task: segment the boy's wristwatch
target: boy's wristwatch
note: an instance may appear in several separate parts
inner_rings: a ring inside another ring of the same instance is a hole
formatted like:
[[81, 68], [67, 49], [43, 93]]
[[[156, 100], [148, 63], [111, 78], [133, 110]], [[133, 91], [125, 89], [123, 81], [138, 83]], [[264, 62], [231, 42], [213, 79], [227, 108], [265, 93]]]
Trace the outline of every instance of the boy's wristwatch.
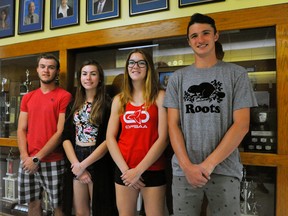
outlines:
[[34, 163], [34, 164], [39, 165], [40, 161], [37, 157], [33, 157], [32, 159]]

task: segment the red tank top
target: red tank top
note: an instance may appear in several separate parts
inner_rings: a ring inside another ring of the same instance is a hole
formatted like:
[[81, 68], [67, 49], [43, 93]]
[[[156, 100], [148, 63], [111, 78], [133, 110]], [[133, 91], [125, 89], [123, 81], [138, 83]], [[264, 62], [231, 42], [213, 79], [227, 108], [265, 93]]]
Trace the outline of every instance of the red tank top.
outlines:
[[[134, 106], [130, 103], [126, 104], [126, 109], [125, 113], [120, 116], [121, 125], [122, 128], [118, 143], [121, 152], [129, 168], [133, 168], [137, 166], [145, 156], [151, 147], [155, 142], [158, 138], [158, 109], [156, 105], [151, 105], [146, 111], [144, 105], [138, 106]], [[165, 159], [163, 154], [159, 158], [148, 170], [160, 170], [165, 169]]]

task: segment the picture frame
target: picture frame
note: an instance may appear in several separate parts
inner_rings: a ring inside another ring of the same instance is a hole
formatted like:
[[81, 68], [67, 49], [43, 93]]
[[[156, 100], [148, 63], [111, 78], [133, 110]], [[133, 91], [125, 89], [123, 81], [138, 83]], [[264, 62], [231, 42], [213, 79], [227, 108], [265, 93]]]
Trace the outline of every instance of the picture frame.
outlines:
[[62, 10], [61, 7], [62, 1], [60, 0], [51, 0], [50, 11], [50, 29], [54, 29], [59, 28], [76, 25], [79, 25], [79, 10], [80, 12], [79, 0], [69, 0], [67, 6], [65, 1], [63, 7], [66, 10]]
[[133, 16], [138, 15], [160, 11], [169, 10], [169, 1], [167, 0], [129, 0], [129, 16]]
[[224, 1], [226, 0], [179, 0], [179, 8], [193, 5], [197, 5], [201, 4], [212, 3]]
[[120, 0], [106, 0], [105, 5], [104, 4], [101, 8], [100, 0], [87, 0], [86, 3], [86, 23], [89, 23], [104, 20], [116, 18], [119, 18], [120, 16]]
[[[44, 31], [44, 15], [45, 1], [43, 0], [20, 0], [19, 13], [18, 34], [22, 34], [40, 31]], [[31, 17], [31, 11], [33, 15]]]
[[159, 72], [159, 80], [161, 85], [163, 89], [166, 89], [168, 82], [168, 81], [170, 77], [173, 73], [175, 71], [166, 71], [164, 72]]
[[10, 37], [15, 35], [15, 0], [4, 0], [0, 1], [0, 38]]

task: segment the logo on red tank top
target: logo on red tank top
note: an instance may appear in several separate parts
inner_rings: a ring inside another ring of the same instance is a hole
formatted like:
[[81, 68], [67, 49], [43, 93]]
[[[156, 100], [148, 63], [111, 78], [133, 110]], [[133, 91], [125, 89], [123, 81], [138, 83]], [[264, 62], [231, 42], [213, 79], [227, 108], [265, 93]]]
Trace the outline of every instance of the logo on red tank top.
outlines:
[[125, 113], [123, 117], [124, 122], [127, 124], [126, 127], [127, 128], [147, 128], [147, 126], [145, 125], [141, 125], [143, 124], [147, 122], [148, 122], [149, 118], [150, 117], [148, 112], [140, 109], [141, 110], [133, 111], [129, 111], [125, 112]]

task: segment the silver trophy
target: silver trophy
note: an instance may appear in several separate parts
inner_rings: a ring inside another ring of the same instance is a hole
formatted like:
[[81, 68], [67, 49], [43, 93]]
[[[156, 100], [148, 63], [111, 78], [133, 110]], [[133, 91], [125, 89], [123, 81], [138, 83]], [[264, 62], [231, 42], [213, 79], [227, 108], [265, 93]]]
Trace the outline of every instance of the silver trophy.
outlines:
[[4, 78], [2, 78], [2, 87], [1, 92], [4, 92], [5, 91], [5, 87], [4, 89], [6, 83], [8, 82], [8, 79]]
[[20, 95], [23, 95], [28, 93], [29, 91], [29, 86], [31, 85], [31, 81], [29, 79], [29, 75], [30, 73], [28, 69], [26, 71], [26, 78], [25, 83], [24, 81], [22, 85], [21, 83], [20, 90]]
[[5, 102], [6, 110], [6, 115], [9, 115], [9, 112], [10, 102], [8, 101]]
[[258, 215], [258, 204], [255, 195], [255, 186], [253, 181], [248, 181], [246, 178], [246, 170], [244, 167], [243, 174], [243, 178], [241, 182], [241, 191], [240, 189], [241, 200], [240, 207], [241, 211], [241, 215]]

